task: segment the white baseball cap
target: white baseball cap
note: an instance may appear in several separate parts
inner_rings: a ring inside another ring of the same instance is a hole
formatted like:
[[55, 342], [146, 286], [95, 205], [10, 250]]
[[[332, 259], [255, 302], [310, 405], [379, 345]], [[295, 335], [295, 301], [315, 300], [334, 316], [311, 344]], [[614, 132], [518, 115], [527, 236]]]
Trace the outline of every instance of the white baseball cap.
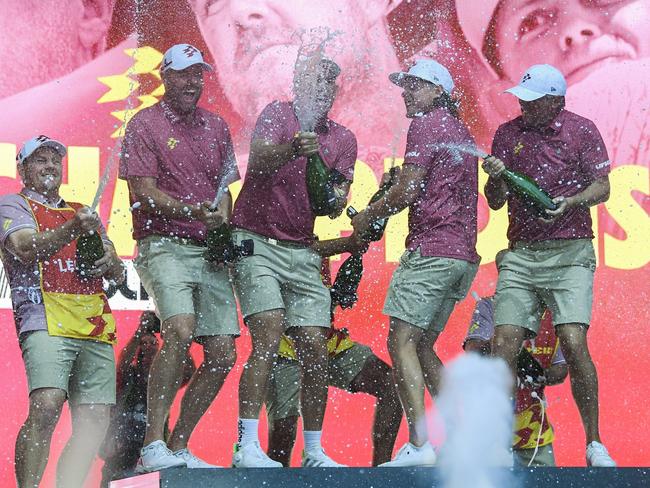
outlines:
[[407, 78], [418, 78], [432, 83], [441, 87], [450, 95], [454, 88], [454, 83], [450, 73], [444, 66], [434, 60], [426, 59], [422, 59], [417, 61], [407, 72], [397, 72], [389, 75], [390, 81], [401, 87]]
[[205, 62], [201, 51], [197, 48], [189, 44], [177, 44], [170, 47], [165, 53], [161, 65], [160, 71], [163, 72], [170, 69], [178, 71], [188, 68], [190, 66], [197, 64], [201, 64], [203, 68], [209, 71], [213, 70], [212, 66]]
[[514, 95], [521, 100], [526, 101], [533, 101], [547, 95], [556, 96], [566, 96], [567, 84], [565, 79], [561, 72], [556, 68], [548, 64], [539, 64], [531, 67], [524, 73], [519, 84], [505, 91]]
[[44, 135], [39, 135], [30, 139], [25, 142], [17, 155], [16, 159], [18, 164], [21, 164], [40, 147], [50, 147], [54, 149], [63, 157], [67, 154], [67, 149], [63, 144]]

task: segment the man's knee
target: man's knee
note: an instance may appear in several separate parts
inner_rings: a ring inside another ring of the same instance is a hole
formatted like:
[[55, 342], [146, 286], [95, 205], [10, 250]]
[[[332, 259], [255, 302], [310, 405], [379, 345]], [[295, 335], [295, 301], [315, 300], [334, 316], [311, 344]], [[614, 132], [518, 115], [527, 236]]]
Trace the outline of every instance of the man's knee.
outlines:
[[57, 423], [64, 403], [66, 399], [66, 394], [63, 390], [52, 388], [35, 389], [30, 395], [29, 410], [28, 418], [26, 423], [38, 430], [42, 432], [53, 431]]
[[502, 357], [507, 360], [511, 360], [516, 357], [526, 337], [526, 330], [520, 327], [507, 325], [503, 326], [497, 327], [496, 326], [492, 344], [492, 352], [494, 356]]
[[587, 328], [581, 324], [561, 324], [556, 327], [556, 333], [559, 339], [562, 352], [569, 366], [581, 362], [591, 360], [589, 354], [586, 334]]
[[186, 314], [174, 316], [164, 321], [162, 327], [164, 342], [163, 347], [172, 345], [176, 347], [189, 347], [193, 339], [196, 323], [194, 315]]
[[388, 338], [388, 348], [391, 358], [398, 356], [407, 348], [409, 349], [414, 348], [417, 350], [418, 345], [424, 336], [424, 331], [416, 326], [401, 320], [394, 318], [391, 318], [390, 327]]

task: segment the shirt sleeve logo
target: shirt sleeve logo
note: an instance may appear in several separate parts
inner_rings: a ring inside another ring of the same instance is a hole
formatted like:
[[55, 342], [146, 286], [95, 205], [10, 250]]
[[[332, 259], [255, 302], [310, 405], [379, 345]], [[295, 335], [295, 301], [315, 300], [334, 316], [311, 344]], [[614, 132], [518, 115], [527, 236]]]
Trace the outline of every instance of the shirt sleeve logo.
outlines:
[[173, 150], [177, 145], [179, 141], [176, 139], [172, 137], [170, 137], [167, 142], [167, 144], [168, 148]]
[[523, 143], [522, 142], [518, 142], [516, 146], [514, 148], [514, 154], [517, 155], [519, 154], [524, 147]]
[[3, 223], [3, 228], [6, 232], [8, 230], [12, 222], [12, 219], [5, 219]]

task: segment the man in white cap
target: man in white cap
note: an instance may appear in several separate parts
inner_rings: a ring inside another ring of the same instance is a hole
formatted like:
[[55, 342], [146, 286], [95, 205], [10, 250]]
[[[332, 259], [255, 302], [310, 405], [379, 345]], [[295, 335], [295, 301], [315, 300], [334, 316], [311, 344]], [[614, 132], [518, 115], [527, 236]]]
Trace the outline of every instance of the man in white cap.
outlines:
[[[112, 346], [116, 343], [115, 322], [102, 287], [102, 278], [120, 282], [123, 278], [123, 266], [101, 225], [98, 215], [81, 204], [63, 201], [59, 193], [63, 171], [62, 160], [67, 152], [64, 145], [41, 134], [27, 141], [17, 155], [18, 172], [24, 185], [20, 193], [5, 195], [0, 200], [0, 253], [9, 282], [17, 332], [27, 375], [29, 391], [29, 414], [16, 439], [15, 462], [17, 485], [22, 488], [38, 486], [47, 463], [51, 438], [66, 399], [71, 407], [72, 434], [58, 463], [57, 486], [81, 486], [104, 436], [111, 404], [115, 403], [115, 366]], [[80, 235], [100, 231], [104, 245], [104, 256], [96, 262], [88, 274], [83, 276], [76, 270], [76, 244]]]
[[457, 302], [465, 297], [478, 269], [480, 258], [476, 252], [478, 183], [478, 162], [475, 156], [451, 150], [446, 146], [475, 146], [473, 138], [459, 117], [455, 101], [450, 97], [455, 85], [447, 68], [432, 60], [420, 60], [406, 73], [392, 73], [390, 80], [402, 88], [408, 118], [412, 119], [408, 133], [404, 164], [397, 181], [384, 196], [353, 218], [352, 223], [356, 235], [363, 236], [374, 222], [409, 208], [409, 233], [406, 240], [406, 249], [394, 274], [385, 301], [383, 313], [390, 317], [388, 345], [400, 398], [409, 424], [409, 442], [402, 447], [393, 460], [382, 466], [415, 466], [436, 464], [436, 455], [428, 439], [425, 416], [424, 392], [425, 386], [433, 397], [437, 395], [442, 366], [433, 346], [446, 324]]
[[[482, 168], [490, 175], [485, 187], [485, 194], [491, 209], [500, 209], [507, 201], [509, 222], [508, 234], [509, 246], [498, 265], [499, 275], [495, 299], [495, 328], [493, 354], [504, 359], [515, 374], [517, 356], [524, 340], [534, 337], [538, 331], [542, 312], [547, 307], [552, 311], [553, 322], [570, 372], [572, 392], [582, 418], [586, 436], [586, 461], [589, 466], [617, 466], [600, 440], [597, 372], [588, 350], [587, 333], [591, 319], [593, 280], [596, 262], [592, 241], [594, 237], [589, 207], [607, 201], [610, 190], [609, 177], [610, 163], [605, 145], [594, 123], [563, 108], [567, 85], [562, 73], [552, 66], [545, 64], [531, 66], [522, 77], [520, 83], [507, 91], [519, 99], [522, 115], [500, 126], [493, 139], [492, 157], [486, 158]], [[553, 197], [556, 209], [542, 211], [510, 190], [501, 175], [505, 168], [527, 175]]]
[[[228, 126], [221, 117], [197, 107], [203, 88], [203, 70], [211, 70], [198, 49], [188, 44], [177, 44], [168, 49], [163, 58], [160, 71], [166, 92], [159, 103], [137, 113], [128, 124], [120, 160], [120, 177], [127, 180], [133, 212], [133, 235], [139, 247], [135, 265], [144, 286], [153, 300], [162, 323], [163, 344], [150, 369], [147, 410], [148, 426], [137, 471], [152, 471], [175, 466], [194, 468], [213, 467], [191, 453], [186, 447], [191, 433], [219, 391], [236, 360], [235, 342], [239, 329], [235, 300], [227, 268], [213, 265], [204, 259], [207, 231], [229, 221], [232, 199], [227, 191], [214, 210], [211, 205], [219, 187], [224, 189], [239, 177]], [[181, 403], [181, 414], [166, 443], [162, 436], [169, 410], [180, 385], [187, 352], [193, 340], [203, 345], [204, 360], [191, 379]]]

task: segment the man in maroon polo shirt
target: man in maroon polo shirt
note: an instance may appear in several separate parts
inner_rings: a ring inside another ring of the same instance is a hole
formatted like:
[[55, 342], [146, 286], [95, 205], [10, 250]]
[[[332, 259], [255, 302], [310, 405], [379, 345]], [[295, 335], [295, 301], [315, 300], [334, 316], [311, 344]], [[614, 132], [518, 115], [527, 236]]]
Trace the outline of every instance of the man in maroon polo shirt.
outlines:
[[[321, 444], [321, 432], [327, 397], [327, 334], [330, 324], [330, 296], [320, 277], [320, 255], [312, 249], [315, 215], [311, 209], [306, 184], [307, 155], [319, 153], [327, 166], [342, 175], [336, 189], [339, 196], [333, 218], [343, 210], [352, 179], [357, 152], [356, 138], [350, 131], [327, 117], [337, 91], [336, 79], [340, 72], [338, 65], [328, 59], [322, 59], [301, 71], [297, 69], [294, 81], [294, 102], [273, 102], [266, 107], [258, 118], [252, 139], [249, 163], [243, 187], [235, 205], [232, 220], [236, 244], [247, 238], [254, 242], [254, 255], [242, 259], [236, 266], [235, 286], [244, 318], [252, 337], [252, 351], [241, 375], [239, 394], [239, 435], [237, 449], [232, 459], [235, 467], [282, 467], [280, 463], [271, 460], [260, 448], [258, 433], [258, 418], [261, 406], [264, 401], [269, 374], [286, 324], [290, 335], [295, 341], [302, 370], [302, 410], [304, 422], [305, 451], [302, 466], [339, 466], [324, 453]], [[315, 120], [314, 132], [307, 132], [300, 126], [296, 113], [311, 112]], [[306, 82], [312, 85], [303, 91]]]
[[432, 347], [445, 326], [457, 302], [465, 297], [477, 271], [480, 259], [475, 250], [477, 235], [478, 166], [476, 157], [446, 148], [445, 144], [473, 146], [475, 141], [460, 119], [452, 95], [454, 83], [447, 68], [432, 60], [420, 60], [405, 73], [395, 73], [390, 76], [391, 81], [402, 88], [408, 118], [412, 119], [409, 129], [403, 168], [396, 182], [383, 197], [355, 216], [352, 222], [356, 235], [364, 235], [373, 222], [409, 208], [409, 233], [406, 240], [406, 249], [394, 274], [385, 301], [383, 313], [391, 318], [388, 345], [400, 398], [409, 424], [409, 441], [399, 451], [393, 461], [381, 465], [393, 467], [436, 464], [436, 455], [428, 439], [425, 417], [424, 390], [426, 386], [432, 396], [437, 395], [442, 364]]
[[[509, 225], [508, 232], [509, 248], [499, 263], [499, 275], [495, 299], [495, 331], [493, 353], [507, 362], [514, 374], [517, 356], [524, 340], [536, 336], [545, 306], [551, 310], [553, 321], [569, 370], [573, 395], [581, 415], [586, 435], [586, 459], [589, 466], [617, 466], [599, 439], [598, 383], [596, 370], [589, 353], [586, 333], [591, 319], [593, 278], [596, 262], [592, 241], [594, 237], [589, 207], [607, 201], [610, 188], [608, 176], [610, 165], [606, 148], [598, 130], [591, 121], [565, 110], [564, 105], [567, 84], [561, 72], [548, 64], [532, 66], [523, 76], [519, 85], [507, 90], [519, 99], [522, 115], [500, 126], [494, 137], [491, 157], [486, 159], [483, 166], [489, 176], [485, 192], [490, 208], [498, 209], [508, 202]], [[505, 168], [528, 175], [552, 196], [558, 208], [541, 213], [534, 205], [510, 191], [501, 175]]]
[[[189, 44], [177, 44], [165, 53], [161, 67], [161, 76], [165, 86], [165, 94], [161, 102], [136, 114], [128, 125], [121, 156], [120, 177], [128, 181], [133, 214], [134, 237], [139, 245], [135, 265], [144, 287], [153, 299], [162, 324], [163, 345], [152, 363], [149, 380], [147, 410], [148, 426], [137, 471], [151, 471], [176, 466], [195, 468], [212, 467], [188, 451], [187, 444], [192, 431], [220, 389], [236, 358], [234, 339], [239, 333], [235, 300], [227, 268], [212, 265], [203, 258], [207, 230], [228, 221], [231, 210], [231, 198], [227, 192], [215, 210], [210, 206], [218, 190], [239, 178], [229, 130], [221, 117], [196, 107], [203, 88], [203, 70], [212, 68], [205, 63], [199, 50]], [[180, 384], [188, 349], [193, 339], [203, 345], [204, 361], [192, 377], [182, 401], [180, 416], [166, 443], [162, 437], [169, 410]]]

